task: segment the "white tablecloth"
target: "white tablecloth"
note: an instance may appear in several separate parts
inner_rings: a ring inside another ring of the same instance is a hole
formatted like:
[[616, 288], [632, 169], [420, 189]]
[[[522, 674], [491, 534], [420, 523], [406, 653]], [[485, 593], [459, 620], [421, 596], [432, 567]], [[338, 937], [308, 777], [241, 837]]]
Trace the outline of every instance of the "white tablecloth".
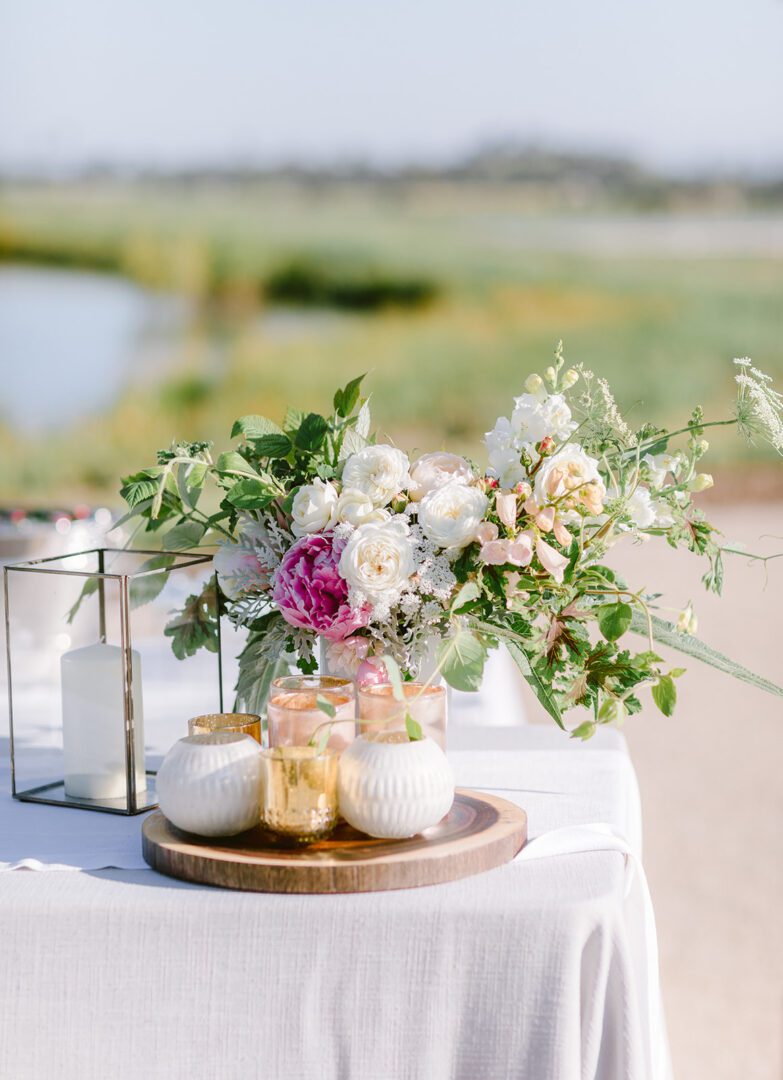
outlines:
[[621, 736], [606, 730], [582, 747], [555, 730], [535, 726], [475, 733], [453, 730], [451, 755], [461, 784], [495, 791], [527, 809], [532, 841], [513, 863], [463, 881], [416, 890], [335, 897], [294, 897], [220, 891], [172, 881], [144, 868], [137, 851], [141, 820], [15, 803], [2, 796], [0, 858], [8, 866], [72, 866], [85, 870], [0, 873], [0, 1076], [21, 1080], [40, 1076], [72, 1080], [295, 1078], [378, 1080], [619, 1080], [668, 1077], [665, 1035], [659, 1008], [654, 926], [640, 862], [641, 824], [635, 777]]

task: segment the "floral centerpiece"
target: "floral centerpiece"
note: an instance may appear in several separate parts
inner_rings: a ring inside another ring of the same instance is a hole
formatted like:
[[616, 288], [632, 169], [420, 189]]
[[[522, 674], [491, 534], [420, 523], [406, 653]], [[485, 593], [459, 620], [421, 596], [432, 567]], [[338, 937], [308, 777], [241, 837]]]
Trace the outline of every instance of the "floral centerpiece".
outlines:
[[[219, 585], [191, 598], [166, 630], [179, 657], [216, 644], [215, 619], [219, 609], [249, 633], [240, 660], [238, 692], [245, 708], [259, 709], [281, 655], [291, 655], [304, 673], [316, 670], [320, 643], [330, 669], [369, 675], [389, 656], [406, 677], [442, 677], [461, 691], [478, 689], [489, 650], [504, 644], [550, 717], [563, 727], [568, 710], [581, 705], [591, 710], [571, 731], [580, 738], [641, 708], [640, 692], [648, 686], [659, 709], [671, 715], [681, 668], [668, 669], [655, 648], [667, 644], [778, 694], [783, 692], [695, 639], [696, 618], [690, 605], [671, 623], [656, 614], [656, 597], [626, 583], [609, 563], [610, 548], [620, 540], [661, 540], [706, 558], [705, 586], [720, 593], [726, 548], [693, 497], [713, 484], [700, 465], [708, 449], [704, 430], [716, 424], [737, 424], [747, 435], [762, 434], [783, 454], [782, 399], [749, 360], [737, 361], [738, 400], [733, 418], [707, 422], [697, 407], [684, 427], [670, 433], [648, 423], [633, 431], [622, 417], [606, 382], [581, 366], [566, 369], [560, 345], [551, 368], [528, 377], [510, 415], [499, 418], [485, 439], [489, 463], [484, 469], [451, 452], [427, 453], [415, 459], [371, 434], [369, 403], [361, 399], [361, 377], [336, 393], [330, 416], [289, 410], [281, 424], [254, 414], [237, 420], [231, 434], [237, 446], [214, 458], [207, 443], [176, 444], [159, 454], [157, 465], [125, 478], [121, 493], [149, 530], [168, 529], [163, 545], [171, 550], [218, 542], [215, 564]], [[209, 482], [220, 496], [209, 505], [204, 493]]]

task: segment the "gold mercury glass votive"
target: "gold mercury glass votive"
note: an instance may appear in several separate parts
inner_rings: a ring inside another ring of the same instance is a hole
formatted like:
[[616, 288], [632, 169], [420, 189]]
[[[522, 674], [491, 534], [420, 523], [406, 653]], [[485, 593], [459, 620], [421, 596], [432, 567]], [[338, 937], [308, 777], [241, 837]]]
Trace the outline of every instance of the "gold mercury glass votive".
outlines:
[[234, 713], [215, 713], [198, 716], [188, 721], [188, 732], [189, 736], [209, 734], [220, 732], [240, 733], [249, 735], [262, 745], [262, 729], [260, 716], [254, 714]]
[[391, 684], [360, 686], [358, 694], [359, 733], [364, 735], [385, 732], [405, 731], [405, 716], [406, 706], [411, 716], [421, 727], [424, 735], [432, 739], [445, 751], [446, 747], [447, 703], [447, 694], [444, 686], [411, 682], [402, 684], [407, 706], [402, 705], [394, 696]]
[[322, 699], [335, 709], [334, 724], [331, 730], [327, 746], [339, 752], [352, 742], [355, 735], [355, 694], [353, 682], [337, 677], [313, 675], [284, 677], [272, 681], [267, 707], [269, 746], [294, 745], [304, 746], [309, 743], [316, 729], [331, 718], [318, 707], [318, 698]]
[[338, 796], [337, 792], [338, 756], [336, 752], [328, 748], [319, 754], [314, 746], [276, 746], [264, 751], [262, 757], [261, 814], [262, 823], [266, 828], [295, 842], [305, 843], [324, 838], [331, 833], [338, 820]]

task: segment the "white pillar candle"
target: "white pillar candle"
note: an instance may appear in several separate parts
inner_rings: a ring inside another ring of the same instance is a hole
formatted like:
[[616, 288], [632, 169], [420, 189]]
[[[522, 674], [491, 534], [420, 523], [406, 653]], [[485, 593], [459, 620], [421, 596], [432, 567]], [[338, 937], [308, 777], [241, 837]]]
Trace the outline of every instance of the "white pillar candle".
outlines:
[[[120, 647], [107, 644], [95, 644], [65, 653], [61, 658], [61, 667], [65, 793], [72, 797], [92, 799], [127, 799], [127, 777], [125, 755], [125, 728], [123, 694], [123, 652]], [[136, 787], [138, 793], [146, 790], [140, 655], [132, 650], [132, 698], [133, 702]]]

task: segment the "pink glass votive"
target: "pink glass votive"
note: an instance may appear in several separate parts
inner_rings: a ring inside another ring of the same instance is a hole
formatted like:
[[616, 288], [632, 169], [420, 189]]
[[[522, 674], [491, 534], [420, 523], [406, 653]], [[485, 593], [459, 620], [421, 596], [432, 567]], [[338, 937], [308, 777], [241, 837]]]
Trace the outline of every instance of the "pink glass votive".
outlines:
[[[445, 751], [446, 746], [447, 702], [446, 688], [442, 685], [436, 686], [411, 682], [402, 684], [407, 708], [411, 716], [421, 727], [424, 735], [432, 739]], [[394, 698], [391, 684], [364, 685], [359, 688], [358, 695], [359, 730], [360, 734], [405, 730], [405, 706]]]
[[[335, 677], [315, 676], [294, 676], [277, 679], [272, 682], [267, 707], [269, 747], [291, 745], [306, 746], [319, 726], [328, 723], [334, 723], [326, 746], [340, 752], [355, 738], [355, 720], [356, 710], [354, 685], [351, 681]], [[318, 706], [319, 697], [336, 710], [333, 719]]]

